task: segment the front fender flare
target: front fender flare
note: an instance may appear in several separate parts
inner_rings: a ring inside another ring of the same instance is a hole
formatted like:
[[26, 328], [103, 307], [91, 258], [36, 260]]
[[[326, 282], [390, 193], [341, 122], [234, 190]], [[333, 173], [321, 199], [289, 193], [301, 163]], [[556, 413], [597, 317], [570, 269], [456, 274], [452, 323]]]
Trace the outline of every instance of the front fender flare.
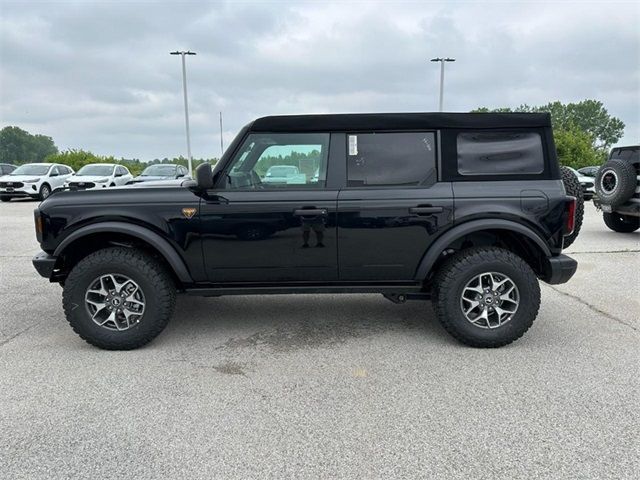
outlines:
[[62, 254], [70, 244], [86, 235], [105, 232], [120, 233], [130, 235], [146, 242], [156, 249], [168, 263], [171, 267], [180, 281], [184, 283], [194, 283], [185, 263], [177, 252], [166, 239], [149, 229], [138, 225], [121, 222], [102, 222], [82, 227], [72, 233], [63, 240], [56, 248], [53, 255], [57, 257]]
[[440, 255], [450, 243], [471, 233], [486, 230], [494, 230], [499, 229], [512, 231], [525, 236], [531, 240], [539, 247], [546, 257], [550, 257], [551, 253], [547, 244], [536, 232], [529, 228], [513, 221], [501, 219], [480, 219], [466, 222], [453, 227], [437, 239], [430, 247], [419, 264], [415, 277], [416, 280], [424, 280], [428, 275]]

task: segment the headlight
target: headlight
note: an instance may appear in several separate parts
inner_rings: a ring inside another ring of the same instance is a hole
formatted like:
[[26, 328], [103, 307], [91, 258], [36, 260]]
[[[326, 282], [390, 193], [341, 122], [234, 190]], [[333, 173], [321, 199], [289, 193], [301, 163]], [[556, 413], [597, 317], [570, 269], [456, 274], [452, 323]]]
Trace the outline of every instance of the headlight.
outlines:
[[40, 178], [31, 178], [33, 179], [29, 179], [22, 181], [25, 183], [36, 183], [40, 181]]
[[100, 178], [102, 179], [98, 179], [94, 182], [99, 183], [105, 183], [110, 179], [106, 178]]

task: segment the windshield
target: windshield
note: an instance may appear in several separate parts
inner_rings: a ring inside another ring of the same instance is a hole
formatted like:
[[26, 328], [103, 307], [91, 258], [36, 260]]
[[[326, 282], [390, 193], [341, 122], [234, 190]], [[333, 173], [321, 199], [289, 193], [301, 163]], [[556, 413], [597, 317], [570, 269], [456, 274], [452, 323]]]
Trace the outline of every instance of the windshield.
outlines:
[[142, 172], [141, 176], [171, 176], [175, 175], [177, 166], [173, 165], [155, 165], [148, 167]]
[[51, 166], [50, 165], [46, 165], [26, 164], [28, 165], [23, 165], [17, 168], [9, 174], [11, 175], [46, 175]]
[[279, 177], [283, 177], [290, 176], [294, 175], [298, 173], [298, 168], [294, 166], [273, 166], [268, 169], [267, 174], [268, 175]]
[[110, 176], [113, 172], [113, 166], [107, 165], [86, 165], [79, 170], [76, 175], [97, 176]]

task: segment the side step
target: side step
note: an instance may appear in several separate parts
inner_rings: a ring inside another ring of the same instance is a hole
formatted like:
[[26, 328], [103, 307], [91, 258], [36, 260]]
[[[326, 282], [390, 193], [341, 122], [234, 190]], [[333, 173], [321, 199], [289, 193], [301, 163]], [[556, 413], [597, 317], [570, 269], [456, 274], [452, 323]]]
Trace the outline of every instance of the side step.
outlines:
[[187, 288], [183, 291], [188, 295], [197, 296], [249, 295], [294, 294], [325, 294], [348, 293], [358, 294], [371, 293], [383, 294], [387, 298], [397, 303], [402, 303], [408, 299], [429, 299], [430, 295], [422, 291], [422, 285], [417, 283], [398, 283], [396, 284], [292, 284], [278, 286], [261, 284], [232, 284], [208, 285], [200, 287]]

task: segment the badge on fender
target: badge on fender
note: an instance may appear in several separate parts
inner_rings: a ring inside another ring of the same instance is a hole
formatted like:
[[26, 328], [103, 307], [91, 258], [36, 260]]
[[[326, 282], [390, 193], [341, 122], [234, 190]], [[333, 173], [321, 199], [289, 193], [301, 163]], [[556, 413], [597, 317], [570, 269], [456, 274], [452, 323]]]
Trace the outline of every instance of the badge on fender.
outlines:
[[189, 207], [191, 208], [183, 208], [182, 211], [183, 215], [187, 218], [190, 219], [193, 217], [196, 212], [196, 208], [195, 208]]

